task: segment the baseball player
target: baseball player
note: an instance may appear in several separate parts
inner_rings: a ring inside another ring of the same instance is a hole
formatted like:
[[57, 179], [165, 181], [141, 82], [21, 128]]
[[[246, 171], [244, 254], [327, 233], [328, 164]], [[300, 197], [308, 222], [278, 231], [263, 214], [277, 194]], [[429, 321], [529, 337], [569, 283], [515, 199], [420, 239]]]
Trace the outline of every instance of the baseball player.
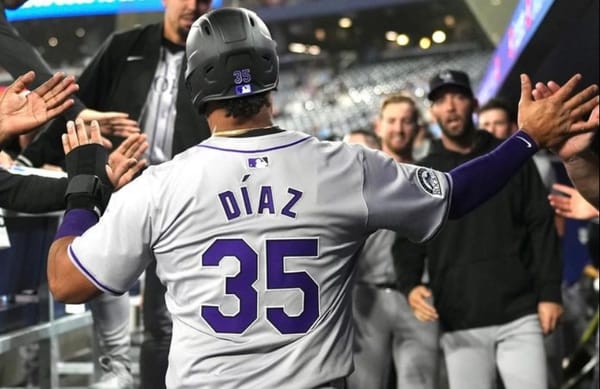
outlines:
[[552, 97], [532, 102], [530, 80], [524, 75], [520, 112], [523, 129], [487, 156], [447, 173], [398, 163], [376, 151], [339, 142], [321, 142], [307, 134], [282, 130], [273, 123], [270, 91], [278, 85], [278, 60], [275, 44], [264, 22], [255, 13], [241, 8], [220, 8], [197, 19], [188, 37], [186, 82], [197, 108], [206, 114], [213, 136], [162, 164], [148, 168], [141, 176], [112, 196], [108, 209], [102, 149], [94, 142], [89, 144], [84, 126], [70, 127], [64, 141], [70, 183], [67, 195], [68, 209], [49, 253], [48, 278], [52, 293], [59, 301], [85, 301], [102, 292], [117, 294], [125, 292], [152, 259], [156, 259], [157, 274], [166, 287], [166, 304], [173, 318], [173, 333], [166, 384], [170, 388], [341, 388], [352, 369], [352, 318], [350, 298], [355, 254], [371, 231], [387, 227], [415, 241], [424, 241], [434, 235], [448, 217], [460, 217], [497, 191], [536, 149], [590, 127], [569, 114], [574, 110], [581, 114], [598, 104], [595, 85], [569, 98], [580, 77], [574, 77]]
[[[388, 230], [378, 230], [370, 235], [358, 255], [353, 296], [354, 338], [353, 358], [355, 370], [348, 378], [348, 388], [353, 389], [371, 388], [376, 389], [391, 388], [432, 389], [437, 386], [439, 355], [438, 327], [437, 322], [422, 322], [416, 319], [405, 297], [400, 291], [398, 273], [394, 267], [392, 248], [396, 239], [396, 232]], [[413, 142], [417, 133], [419, 113], [415, 103], [410, 97], [398, 93], [383, 97], [375, 125], [375, 131], [381, 140], [381, 150], [397, 162], [412, 163], [412, 154]], [[365, 141], [370, 138], [364, 135], [350, 133], [344, 140], [349, 143], [360, 143], [368, 145]], [[376, 137], [375, 133], [370, 133], [371, 137]], [[390, 379], [394, 372], [395, 380]]]

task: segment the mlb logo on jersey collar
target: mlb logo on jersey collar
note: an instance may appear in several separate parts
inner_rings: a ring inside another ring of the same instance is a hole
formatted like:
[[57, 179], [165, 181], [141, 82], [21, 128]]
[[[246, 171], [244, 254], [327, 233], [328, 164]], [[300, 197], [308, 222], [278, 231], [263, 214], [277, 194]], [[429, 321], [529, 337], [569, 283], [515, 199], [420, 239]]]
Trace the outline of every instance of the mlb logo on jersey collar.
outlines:
[[265, 168], [269, 166], [269, 161], [268, 157], [264, 156], [266, 157], [260, 157], [248, 158], [248, 167], [254, 169]]

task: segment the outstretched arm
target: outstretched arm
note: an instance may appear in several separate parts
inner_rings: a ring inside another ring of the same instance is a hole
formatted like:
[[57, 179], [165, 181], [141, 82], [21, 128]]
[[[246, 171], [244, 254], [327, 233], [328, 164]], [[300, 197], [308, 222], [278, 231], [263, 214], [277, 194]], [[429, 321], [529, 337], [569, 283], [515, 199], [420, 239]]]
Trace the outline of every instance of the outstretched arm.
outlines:
[[[92, 122], [89, 139], [83, 121], [79, 120], [75, 123], [69, 122], [67, 126], [67, 132], [62, 138], [64, 151], [67, 156], [67, 170], [69, 174], [69, 187], [67, 191], [67, 211], [48, 254], [47, 275], [50, 289], [57, 300], [76, 303], [89, 300], [101, 292], [73, 263], [69, 250], [70, 245], [76, 237], [81, 235], [96, 223], [107, 205], [112, 187], [119, 187], [129, 182], [144, 165], [144, 161], [137, 161], [147, 146], [144, 135], [135, 134], [128, 139], [109, 157], [101, 146], [100, 128], [97, 122]], [[78, 181], [82, 184], [75, 185]]]
[[[600, 201], [599, 188], [600, 182], [599, 161], [597, 151], [592, 150], [592, 148], [587, 148], [586, 151], [580, 153], [573, 157], [563, 161], [567, 172], [572, 182], [584, 198], [597, 209], [600, 207]], [[576, 141], [574, 138], [572, 141]]]
[[528, 76], [524, 74], [521, 77], [521, 98], [519, 104], [519, 125], [521, 129], [491, 152], [459, 166], [450, 172], [452, 183], [452, 195], [449, 218], [454, 219], [459, 218], [478, 206], [499, 191], [522, 165], [541, 147], [556, 148], [572, 137], [590, 132], [598, 127], [598, 121], [580, 120], [584, 116], [591, 112], [598, 104], [598, 85], [592, 85], [571, 97], [573, 90], [581, 79], [580, 75], [573, 76], [569, 81], [550, 96], [534, 101], [532, 95], [532, 85]]

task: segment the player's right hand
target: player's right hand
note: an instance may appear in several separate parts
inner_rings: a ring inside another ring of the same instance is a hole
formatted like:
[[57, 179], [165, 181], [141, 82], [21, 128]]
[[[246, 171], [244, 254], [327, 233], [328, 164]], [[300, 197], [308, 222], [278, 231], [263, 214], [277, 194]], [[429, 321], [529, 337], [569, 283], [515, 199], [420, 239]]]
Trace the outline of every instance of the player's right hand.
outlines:
[[421, 321], [434, 321], [438, 319], [438, 315], [436, 309], [431, 305], [430, 300], [431, 302], [432, 292], [428, 288], [422, 285], [419, 285], [411, 290], [408, 296], [408, 301], [417, 319]]

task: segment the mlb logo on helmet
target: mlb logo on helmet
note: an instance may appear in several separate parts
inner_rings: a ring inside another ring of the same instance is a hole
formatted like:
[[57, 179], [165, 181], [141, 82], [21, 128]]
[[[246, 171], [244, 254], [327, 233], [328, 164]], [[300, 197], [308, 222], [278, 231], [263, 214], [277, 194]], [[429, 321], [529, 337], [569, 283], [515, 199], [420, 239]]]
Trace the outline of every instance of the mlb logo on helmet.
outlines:
[[236, 95], [243, 95], [248, 94], [252, 92], [252, 88], [250, 84], [245, 84], [241, 85], [238, 85], [235, 87], [235, 91]]
[[267, 156], [263, 157], [248, 158], [248, 164], [249, 168], [257, 169], [260, 168], [265, 168], [269, 166], [269, 160]]

